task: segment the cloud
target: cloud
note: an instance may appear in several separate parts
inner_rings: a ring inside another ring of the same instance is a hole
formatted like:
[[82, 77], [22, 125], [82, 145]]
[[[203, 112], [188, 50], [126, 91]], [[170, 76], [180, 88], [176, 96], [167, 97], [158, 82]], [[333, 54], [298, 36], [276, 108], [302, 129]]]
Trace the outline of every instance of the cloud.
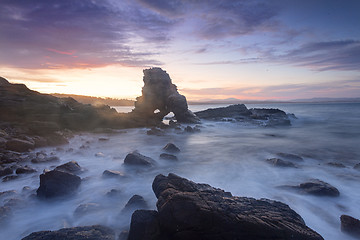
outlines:
[[226, 98], [233, 97], [241, 99], [282, 99], [286, 100], [303, 98], [326, 97], [341, 97], [345, 96], [350, 97], [360, 97], [360, 80], [345, 80], [343, 81], [336, 81], [324, 83], [308, 84], [303, 83], [301, 84], [288, 84], [269, 86], [260, 86], [237, 88], [232, 88], [228, 87], [222, 88], [214, 88], [192, 89], [185, 88], [180, 90], [184, 94], [194, 98]]
[[[53, 0], [3, 0], [0, 9], [0, 64], [28, 68], [68, 68], [97, 67], [116, 63], [131, 66], [157, 65], [162, 63], [153, 59], [158, 54], [153, 50], [158, 45], [163, 45], [168, 39], [167, 33], [173, 22], [149, 11], [143, 11], [129, 2], [123, 1], [124, 6], [117, 6], [108, 1], [68, 0], [57, 1]], [[135, 51], [130, 43], [135, 41], [132, 45], [148, 43], [143, 49]]]
[[358, 71], [360, 64], [360, 40], [342, 40], [340, 41], [334, 41], [316, 42], [308, 43], [303, 45], [298, 48], [291, 50], [287, 53], [283, 55], [275, 56], [269, 56], [269, 58], [275, 58], [277, 61], [290, 63], [299, 66], [304, 66], [318, 71], [339, 70], [343, 70], [345, 71], [350, 70]]

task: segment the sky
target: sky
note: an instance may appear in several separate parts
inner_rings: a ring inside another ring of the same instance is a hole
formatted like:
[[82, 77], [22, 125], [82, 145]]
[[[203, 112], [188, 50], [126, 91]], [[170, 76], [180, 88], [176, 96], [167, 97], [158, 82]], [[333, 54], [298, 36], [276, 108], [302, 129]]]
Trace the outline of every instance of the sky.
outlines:
[[342, 98], [360, 98], [360, 0], [271, 0], [121, 0], [0, 0], [0, 75], [15, 83], [25, 83], [29, 88], [45, 93], [63, 93], [133, 99], [141, 94], [143, 70], [150, 67], [160, 67], [168, 72], [174, 84], [178, 85], [178, 90], [190, 100], [220, 99], [233, 98], [252, 100], [284, 100], [321, 97]]

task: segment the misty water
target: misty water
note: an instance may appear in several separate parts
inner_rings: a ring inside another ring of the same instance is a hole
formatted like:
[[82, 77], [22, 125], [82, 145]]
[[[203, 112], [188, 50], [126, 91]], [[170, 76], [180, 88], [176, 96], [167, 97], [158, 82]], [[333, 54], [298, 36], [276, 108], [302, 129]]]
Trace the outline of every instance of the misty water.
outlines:
[[[286, 127], [269, 128], [258, 125], [236, 122], [219, 122], [203, 121], [200, 133], [180, 133], [170, 130], [163, 136], [151, 136], [146, 134], [147, 128], [121, 130], [112, 134], [96, 134], [84, 133], [76, 136], [70, 140], [70, 144], [58, 149], [52, 148], [36, 149], [35, 152], [44, 151], [48, 154], [53, 153], [61, 159], [57, 163], [29, 164], [39, 171], [35, 173], [24, 175], [19, 178], [0, 184], [0, 191], [15, 190], [15, 194], [7, 196], [6, 194], [0, 196], [1, 206], [12, 198], [18, 199], [10, 222], [0, 228], [0, 238], [5, 240], [20, 239], [34, 231], [47, 230], [54, 230], [65, 227], [100, 224], [112, 227], [119, 232], [129, 226], [131, 212], [121, 211], [129, 199], [135, 194], [143, 196], [151, 209], [155, 209], [156, 198], [151, 187], [154, 177], [158, 174], [167, 174], [171, 172], [196, 182], [207, 183], [215, 187], [230, 191], [233, 195], [277, 200], [285, 203], [302, 216], [307, 225], [319, 233], [327, 240], [346, 239], [354, 239], [340, 231], [340, 215], [346, 214], [360, 219], [360, 171], [352, 167], [360, 161], [360, 103], [316, 104], [247, 104], [247, 108], [258, 107], [277, 108], [296, 115], [298, 119], [292, 120], [292, 126]], [[58, 201], [40, 201], [34, 195], [39, 185], [39, 176], [44, 169], [49, 169], [72, 160], [77, 161], [86, 171], [79, 175], [82, 179], [82, 183], [76, 195]], [[340, 197], [323, 197], [307, 195], [279, 187], [285, 185], [297, 185], [315, 177], [329, 183], [340, 190]], [[158, 161], [157, 166], [149, 169], [129, 169], [123, 166], [123, 161], [126, 155], [135, 150]], [[280, 168], [269, 165], [265, 160], [276, 156], [278, 152], [295, 154], [303, 157], [304, 161], [296, 163], [300, 168]], [[170, 142], [175, 144], [182, 150], [177, 155], [179, 161], [175, 162], [159, 159], [163, 147]], [[97, 203], [97, 210], [80, 216], [74, 215], [75, 210], [80, 204]], [[128, 177], [120, 179], [102, 178], [103, 170], [116, 170], [124, 172]], [[211, 107], [206, 105], [189, 106], [193, 112]], [[328, 162], [344, 163], [345, 168], [329, 167]], [[116, 196], [109, 197], [106, 193], [115, 188], [121, 192]], [[130, 111], [129, 107], [121, 108], [117, 111]], [[108, 141], [99, 141], [99, 138], [108, 138]]]

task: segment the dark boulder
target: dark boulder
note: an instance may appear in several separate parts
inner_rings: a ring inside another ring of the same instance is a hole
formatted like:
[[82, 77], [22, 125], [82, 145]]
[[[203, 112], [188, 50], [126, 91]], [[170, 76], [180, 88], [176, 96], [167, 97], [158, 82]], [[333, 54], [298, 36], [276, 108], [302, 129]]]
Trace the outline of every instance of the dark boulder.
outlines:
[[75, 174], [83, 172], [83, 170], [80, 166], [76, 161], [71, 161], [64, 164], [60, 165], [55, 168], [55, 170], [71, 173]]
[[139, 195], [133, 195], [129, 200], [125, 206], [123, 210], [128, 212], [133, 211], [137, 209], [147, 209], [148, 207], [148, 205], [143, 197]]
[[341, 223], [341, 231], [345, 232], [354, 236], [355, 237], [360, 238], [360, 220], [347, 215], [343, 215], [340, 217]]
[[131, 153], [130, 153], [126, 156], [124, 160], [124, 164], [130, 166], [140, 166], [151, 167], [155, 165], [157, 163], [152, 158], [145, 156], [136, 151], [135, 151]]
[[6, 168], [0, 167], [0, 177], [8, 175], [10, 175], [14, 172], [13, 171], [10, 167], [4, 167]]
[[[159, 175], [154, 179], [153, 186], [154, 193], [158, 199], [157, 204], [158, 214], [152, 214], [148, 212], [139, 212], [140, 216], [145, 215], [144, 218], [149, 220], [142, 221], [135, 214], [134, 219], [140, 222], [140, 224], [131, 224], [129, 236], [135, 236], [130, 240], [145, 239], [160, 239], [164, 240], [176, 239], [180, 240], [203, 239], [215, 240], [216, 239], [246, 239], [253, 240], [268, 239], [317, 240], [323, 239], [320, 235], [306, 226], [302, 218], [285, 204], [279, 202], [266, 199], [257, 200], [252, 198], [240, 197], [234, 197], [229, 193], [206, 184], [198, 184], [170, 173], [168, 176]], [[146, 238], [142, 238], [142, 234], [136, 235], [143, 232], [150, 233], [156, 233]]]
[[37, 170], [32, 168], [28, 166], [23, 166], [25, 167], [18, 167], [16, 170], [16, 174], [26, 174], [36, 172]]
[[171, 154], [163, 153], [161, 155], [160, 153], [160, 158], [163, 159], [167, 160], [176, 161], [178, 160], [177, 156]]
[[52, 170], [40, 175], [40, 186], [37, 190], [37, 196], [41, 198], [51, 198], [60, 197], [72, 194], [77, 190], [81, 183], [81, 178], [73, 174], [61, 171], [56, 170]]
[[89, 226], [69, 228], [65, 228], [55, 231], [46, 231], [34, 232], [22, 239], [23, 240], [115, 240], [115, 232], [111, 229], [107, 227], [99, 225], [95, 225], [93, 226]]
[[271, 164], [276, 167], [286, 167], [297, 168], [297, 166], [293, 163], [289, 161], [287, 161], [277, 158], [270, 158], [272, 159], [268, 159], [265, 161], [269, 163], [270, 164]]
[[195, 112], [196, 115], [200, 118], [212, 120], [220, 120], [223, 118], [235, 118], [243, 116], [249, 116], [252, 114], [251, 113], [244, 104], [235, 104], [237, 105], [232, 105], [225, 107], [215, 108], [211, 108], [206, 110]]
[[163, 149], [164, 150], [171, 153], [175, 153], [180, 152], [180, 150], [176, 145], [172, 143], [168, 143]]
[[318, 179], [312, 179], [307, 182], [303, 183], [302, 182], [299, 186], [295, 186], [294, 188], [299, 189], [301, 192], [313, 195], [320, 196], [325, 196], [336, 197], [340, 195], [338, 189], [328, 183], [322, 181]]

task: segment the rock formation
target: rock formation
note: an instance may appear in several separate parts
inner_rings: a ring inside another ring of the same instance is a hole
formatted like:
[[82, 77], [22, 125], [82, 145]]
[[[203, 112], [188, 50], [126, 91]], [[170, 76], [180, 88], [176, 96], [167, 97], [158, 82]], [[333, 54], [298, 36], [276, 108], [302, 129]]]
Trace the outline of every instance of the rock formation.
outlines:
[[168, 176], [159, 175], [154, 179], [153, 186], [154, 193], [158, 199], [157, 206], [158, 211], [153, 211], [139, 210], [134, 212], [131, 222], [129, 236], [128, 240], [138, 240], [142, 239], [163, 240], [172, 239], [183, 240], [202, 239], [206, 240], [221, 239], [244, 239], [255, 240], [266, 239], [319, 240], [323, 239], [319, 234], [306, 226], [302, 218], [287, 205], [280, 202], [264, 199], [257, 200], [252, 198], [240, 197], [234, 197], [228, 192], [214, 188], [206, 184], [198, 184], [170, 173]]
[[133, 110], [133, 114], [146, 119], [152, 120], [162, 120], [168, 113], [173, 112], [178, 122], [191, 123], [196, 123], [200, 121], [188, 108], [186, 98], [177, 91], [177, 87], [173, 83], [168, 73], [160, 68], [152, 68], [143, 70], [144, 75], [143, 79], [144, 83], [144, 87], [142, 89], [142, 96], [136, 98], [135, 109]]

